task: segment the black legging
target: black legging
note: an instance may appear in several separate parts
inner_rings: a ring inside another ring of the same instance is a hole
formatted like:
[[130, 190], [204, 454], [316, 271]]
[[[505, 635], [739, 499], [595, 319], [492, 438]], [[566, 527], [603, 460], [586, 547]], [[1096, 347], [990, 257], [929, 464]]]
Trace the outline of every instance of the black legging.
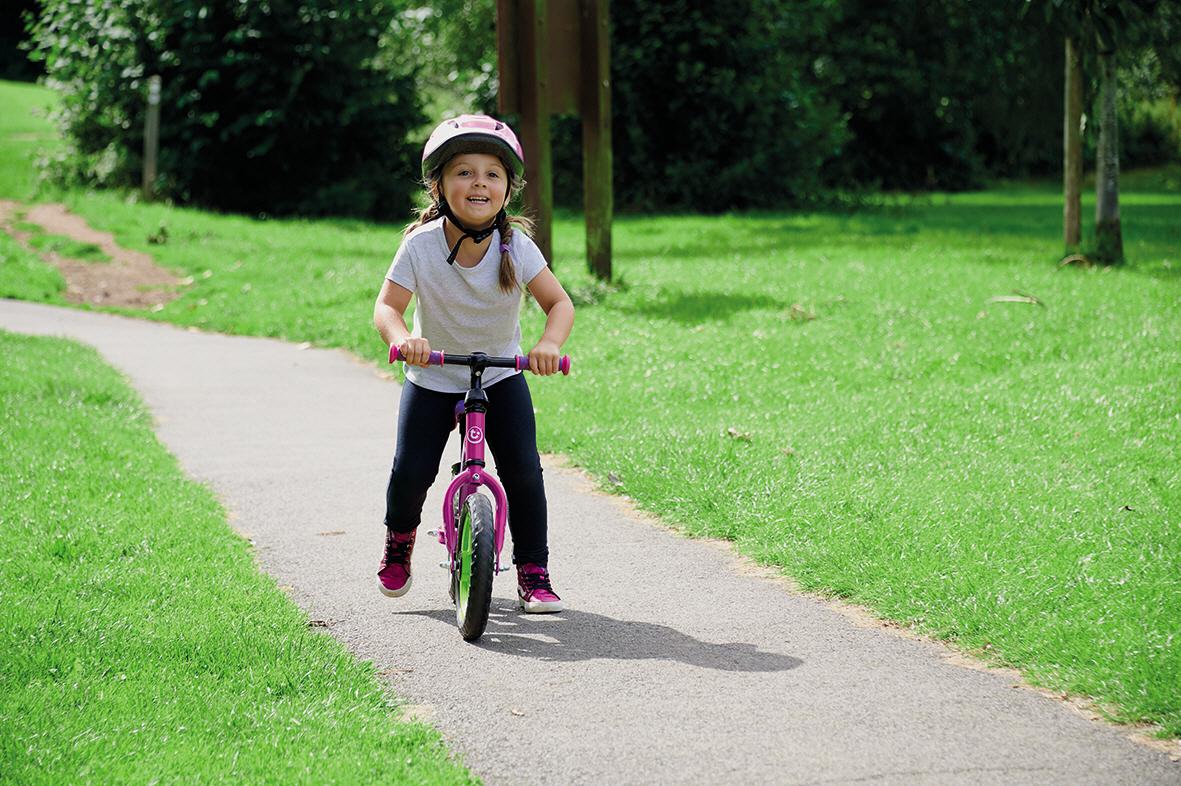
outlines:
[[[542, 470], [536, 446], [535, 420], [529, 388], [522, 374], [514, 374], [485, 388], [489, 402], [486, 424], [486, 439], [507, 498], [515, 562], [548, 565], [547, 512]], [[387, 492], [386, 526], [398, 532], [411, 532], [419, 525], [427, 492], [437, 475], [441, 458], [452, 429], [454, 408], [465, 394], [436, 392], [405, 382], [400, 401], [396, 451]]]

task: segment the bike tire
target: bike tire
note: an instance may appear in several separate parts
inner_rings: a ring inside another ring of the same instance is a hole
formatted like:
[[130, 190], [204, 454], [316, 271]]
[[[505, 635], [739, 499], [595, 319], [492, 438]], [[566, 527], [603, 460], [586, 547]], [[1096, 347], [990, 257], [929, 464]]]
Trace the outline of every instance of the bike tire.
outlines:
[[476, 493], [467, 496], [460, 514], [457, 535], [458, 543], [455, 568], [452, 574], [452, 585], [456, 611], [456, 621], [464, 640], [471, 641], [478, 639], [485, 630], [489, 614], [494, 574], [494, 518], [492, 504], [486, 496]]

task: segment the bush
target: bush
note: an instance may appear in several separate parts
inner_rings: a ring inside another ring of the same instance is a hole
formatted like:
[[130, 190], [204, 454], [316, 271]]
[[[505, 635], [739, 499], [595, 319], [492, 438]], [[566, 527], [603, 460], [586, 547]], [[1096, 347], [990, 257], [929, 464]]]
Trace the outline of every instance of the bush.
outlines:
[[68, 145], [54, 169], [58, 177], [100, 185], [133, 186], [140, 182], [147, 76], [159, 73], [163, 81], [157, 192], [181, 201], [230, 210], [279, 214], [351, 214], [379, 218], [404, 218], [417, 175], [417, 143], [406, 143], [407, 132], [423, 122], [412, 73], [378, 65], [380, 40], [395, 40], [397, 10], [382, 0], [302, 0], [297, 4], [219, 0], [103, 0], [86, 2], [48, 1], [32, 34], [52, 85], [62, 93], [60, 121]]
[[1181, 161], [1181, 113], [1174, 102], [1168, 98], [1137, 103], [1129, 107], [1121, 107], [1119, 125], [1121, 166], [1128, 167], [1158, 165]]
[[841, 0], [833, 5], [836, 17], [825, 40], [816, 43], [825, 68], [826, 91], [849, 117], [850, 140], [825, 169], [831, 183], [861, 183], [895, 189], [961, 189], [977, 186], [989, 175], [1015, 176], [1056, 170], [1060, 166], [1063, 39], [1034, 15], [1020, 16], [1024, 0], [978, 3], [971, 0], [935, 0], [926, 3]]
[[809, 45], [823, 36], [827, 3], [820, 0], [792, 3], [790, 13], [776, 0], [708, 0], [699, 3], [616, 0], [612, 4], [613, 145], [616, 198], [621, 208], [685, 208], [708, 211], [799, 203], [815, 196], [820, 189], [820, 165], [838, 150], [845, 137], [843, 120], [836, 105], [825, 97], [813, 71]]
[[[964, 189], [995, 175], [1017, 176], [1057, 171], [1061, 164], [1062, 39], [1055, 31], [1020, 13], [1025, 0], [983, 4], [962, 0], [920, 3], [843, 0], [799, 2], [686, 3], [679, 0], [616, 0], [612, 5], [612, 63], [616, 200], [621, 208], [691, 208], [707, 210], [796, 204], [820, 197], [830, 188]], [[581, 195], [578, 122], [561, 117], [554, 122], [555, 199], [576, 206]]]
[[1181, 93], [1181, 85], [1172, 82], [1166, 69], [1167, 62], [1160, 57], [1161, 52], [1149, 46], [1123, 52], [1119, 68], [1118, 116], [1119, 150], [1122, 167], [1151, 166], [1181, 161], [1181, 114], [1178, 110], [1177, 99]]

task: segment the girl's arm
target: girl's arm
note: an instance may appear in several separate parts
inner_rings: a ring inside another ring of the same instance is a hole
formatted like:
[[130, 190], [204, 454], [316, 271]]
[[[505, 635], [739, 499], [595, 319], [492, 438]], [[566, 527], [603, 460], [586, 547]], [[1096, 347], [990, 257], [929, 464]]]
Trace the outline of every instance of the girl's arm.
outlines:
[[529, 353], [530, 369], [533, 373], [541, 375], [552, 375], [559, 370], [560, 352], [561, 346], [570, 335], [574, 319], [574, 305], [558, 280], [547, 266], [527, 284], [529, 291], [547, 316], [546, 325], [541, 338]]
[[404, 313], [413, 295], [411, 291], [391, 281], [386, 279], [380, 292], [374, 307], [374, 323], [388, 346], [396, 346], [400, 348], [406, 362], [420, 366], [427, 366], [430, 352], [429, 342], [423, 338], [413, 338], [404, 320]]

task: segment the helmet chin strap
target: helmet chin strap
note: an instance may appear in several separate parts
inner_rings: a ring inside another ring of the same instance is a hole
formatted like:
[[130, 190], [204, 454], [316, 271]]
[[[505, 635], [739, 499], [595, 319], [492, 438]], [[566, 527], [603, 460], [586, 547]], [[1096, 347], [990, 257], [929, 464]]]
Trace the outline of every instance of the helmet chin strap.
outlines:
[[446, 200], [440, 200], [440, 213], [455, 225], [463, 233], [451, 249], [447, 261], [449, 265], [453, 264], [457, 256], [461, 244], [466, 238], [470, 238], [477, 244], [488, 238], [497, 227], [505, 219], [505, 212], [503, 207], [498, 213], [491, 225], [483, 229], [476, 230], [470, 229], [455, 217]]

